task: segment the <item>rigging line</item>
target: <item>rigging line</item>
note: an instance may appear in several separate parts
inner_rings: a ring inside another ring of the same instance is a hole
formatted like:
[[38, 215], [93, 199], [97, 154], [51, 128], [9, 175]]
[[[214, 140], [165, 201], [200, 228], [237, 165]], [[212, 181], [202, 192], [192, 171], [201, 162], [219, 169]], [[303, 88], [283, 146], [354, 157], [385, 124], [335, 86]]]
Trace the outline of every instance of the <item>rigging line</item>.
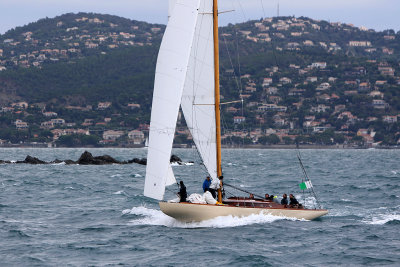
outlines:
[[260, 0], [263, 12], [263, 18], [267, 17], [266, 16], [265, 9], [264, 10], [263, 0]]
[[239, 83], [240, 89], [239, 87], [240, 96], [241, 96], [243, 91], [242, 87], [241, 72], [240, 56], [239, 49], [239, 42], [238, 38], [237, 29], [235, 25], [234, 28], [236, 43], [236, 50], [238, 66]]
[[223, 185], [223, 186], [227, 186], [235, 189], [249, 194], [253, 194], [253, 195], [262, 199], [264, 199], [264, 197], [250, 192], [246, 190], [242, 189], [232, 185], [228, 184], [224, 182]]
[[248, 20], [246, 16], [243, 8], [240, 2], [240, 0], [237, 1], [240, 7], [240, 11], [241, 10], [245, 21], [249, 21]]
[[[223, 38], [224, 42], [225, 48], [227, 52], [231, 67], [234, 71], [234, 77], [236, 84], [237, 88], [240, 90], [239, 82], [237, 78], [237, 76], [234, 69], [232, 58], [230, 53], [229, 50], [227, 43], [226, 37], [223, 34], [221, 34]], [[221, 32], [222, 33], [222, 29]]]
[[[305, 176], [305, 179], [309, 181], [310, 181], [310, 180], [307, 173], [305, 168], [302, 162], [300, 155], [300, 151], [298, 149], [297, 154], [297, 156], [301, 167]], [[317, 196], [313, 188], [314, 187], [311, 187], [311, 191], [312, 191], [314, 197], [315, 197], [318, 207], [321, 208], [321, 206]]]

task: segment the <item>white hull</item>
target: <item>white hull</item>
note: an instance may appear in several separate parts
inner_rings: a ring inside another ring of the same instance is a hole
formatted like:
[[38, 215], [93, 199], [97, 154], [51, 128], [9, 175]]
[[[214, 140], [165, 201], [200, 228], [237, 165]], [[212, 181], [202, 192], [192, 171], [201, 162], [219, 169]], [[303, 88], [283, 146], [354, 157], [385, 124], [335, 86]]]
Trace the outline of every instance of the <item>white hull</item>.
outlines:
[[317, 210], [306, 209], [276, 208], [263, 208], [241, 207], [237, 207], [225, 205], [198, 204], [190, 203], [181, 203], [159, 202], [160, 208], [163, 213], [180, 221], [189, 222], [194, 222], [212, 219], [221, 216], [228, 216], [243, 217], [255, 214], [262, 214], [292, 218], [312, 220], [327, 214], [329, 212], [323, 209]]

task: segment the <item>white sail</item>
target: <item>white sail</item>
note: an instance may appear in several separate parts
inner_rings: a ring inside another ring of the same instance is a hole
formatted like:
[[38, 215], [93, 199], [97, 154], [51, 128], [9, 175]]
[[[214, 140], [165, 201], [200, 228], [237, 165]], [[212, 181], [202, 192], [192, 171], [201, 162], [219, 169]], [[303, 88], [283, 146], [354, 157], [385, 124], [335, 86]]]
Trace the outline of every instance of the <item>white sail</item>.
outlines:
[[201, 0], [199, 12], [193, 44], [191, 51], [190, 60], [188, 69], [182, 98], [181, 105], [186, 122], [191, 132], [193, 139], [200, 154], [207, 171], [214, 180], [217, 176], [216, 147], [215, 103], [214, 78], [214, 49], [213, 26], [213, 2], [209, 0]]
[[172, 14], [172, 12], [174, 8], [175, 4], [177, 1], [178, 0], [169, 0], [168, 13], [168, 18], [170, 18]]
[[200, 0], [177, 0], [174, 7], [165, 32], [158, 55], [153, 96], [149, 138], [149, 143], [144, 191], [145, 196], [162, 200], [169, 175], [170, 158], [178, 113], [187, 70], [194, 33], [197, 20], [198, 11]]
[[167, 176], [166, 182], [166, 186], [173, 185], [171, 184], [176, 184], [176, 179], [172, 169], [172, 166], [169, 164]]

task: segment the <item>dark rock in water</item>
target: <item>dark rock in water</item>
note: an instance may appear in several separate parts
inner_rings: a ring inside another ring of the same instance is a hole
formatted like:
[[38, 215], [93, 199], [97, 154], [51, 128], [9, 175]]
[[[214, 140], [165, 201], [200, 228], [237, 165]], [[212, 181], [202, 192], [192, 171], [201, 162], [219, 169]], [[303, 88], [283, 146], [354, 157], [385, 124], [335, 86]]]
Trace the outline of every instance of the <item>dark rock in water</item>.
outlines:
[[171, 164], [173, 162], [178, 162], [178, 163], [183, 161], [179, 158], [179, 157], [175, 155], [171, 155], [170, 160]]
[[84, 165], [96, 165], [115, 164], [121, 164], [121, 162], [115, 159], [108, 155], [93, 157], [91, 153], [87, 151], [85, 151], [80, 157], [77, 162], [77, 164]]
[[68, 159], [69, 160], [64, 160], [65, 164], [68, 165], [76, 164], [78, 163], [72, 160]]
[[78, 164], [85, 165], [94, 164], [94, 158], [90, 152], [86, 151], [80, 156], [80, 157], [77, 162]]
[[128, 163], [135, 163], [143, 165], [147, 165], [147, 159], [143, 158], [142, 159], [136, 158], [133, 159], [128, 161]]
[[29, 155], [25, 158], [25, 160], [20, 163], [35, 164], [47, 164], [47, 162], [41, 160], [35, 157], [33, 157]]
[[[78, 164], [83, 165], [94, 165], [117, 164], [128, 164], [135, 163], [143, 165], [147, 164], [147, 158], [138, 159], [140, 158], [135, 158], [131, 160], [127, 161], [119, 161], [108, 155], [96, 156], [95, 158], [89, 151], [85, 151], [80, 157], [77, 161], [69, 160], [71, 159], [63, 160], [56, 159], [53, 161], [47, 162], [31, 156], [29, 155], [22, 161], [17, 161], [14, 163], [23, 164], [57, 164], [65, 162], [66, 165]], [[171, 158], [171, 162], [180, 162], [180, 158], [172, 154]], [[11, 161], [0, 160], [0, 164], [7, 164], [11, 163]]]
[[101, 161], [105, 163], [103, 164], [121, 164], [121, 162], [115, 159], [108, 155], [105, 155], [101, 156], [95, 157], [96, 160], [100, 160]]

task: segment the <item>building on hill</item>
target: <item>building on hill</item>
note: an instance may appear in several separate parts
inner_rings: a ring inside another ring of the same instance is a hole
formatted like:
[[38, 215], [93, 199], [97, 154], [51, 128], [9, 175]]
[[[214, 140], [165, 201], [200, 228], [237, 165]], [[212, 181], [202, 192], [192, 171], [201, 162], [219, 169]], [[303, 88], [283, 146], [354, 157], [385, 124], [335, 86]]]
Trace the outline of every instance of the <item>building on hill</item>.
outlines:
[[136, 145], [143, 144], [145, 140], [145, 136], [143, 132], [139, 130], [133, 130], [129, 132], [128, 135], [129, 142], [132, 143]]
[[103, 135], [103, 139], [106, 140], [111, 140], [115, 141], [117, 139], [121, 137], [125, 134], [124, 131], [119, 131], [111, 130], [107, 130], [109, 131], [104, 131]]
[[378, 67], [379, 72], [380, 70], [381, 75], [392, 76], [396, 75], [395, 74], [395, 70], [393, 68], [389, 67], [381, 66], [383, 67]]
[[28, 106], [29, 106], [27, 102], [23, 101], [19, 102], [13, 103], [10, 105], [15, 108], [24, 109], [28, 108]]
[[389, 108], [389, 104], [384, 101], [386, 100], [378, 99], [373, 99], [372, 101], [372, 105], [374, 109], [384, 109]]
[[18, 119], [14, 122], [14, 123], [17, 129], [20, 130], [28, 129], [29, 127], [27, 122], [23, 122], [22, 120]]
[[317, 91], [321, 91], [328, 90], [330, 88], [330, 84], [326, 82], [322, 83], [316, 88]]
[[59, 115], [55, 112], [43, 112], [42, 114], [46, 117], [55, 117]]
[[398, 120], [397, 116], [392, 116], [386, 115], [382, 117], [382, 119], [384, 122], [391, 123], [396, 123]]
[[314, 77], [307, 77], [306, 80], [307, 82], [311, 82], [311, 83], [319, 81], [318, 80], [318, 78], [313, 76]]
[[98, 105], [98, 109], [100, 110], [104, 110], [110, 107], [112, 103], [110, 102], [99, 102]]
[[354, 47], [369, 47], [371, 46], [371, 42], [369, 41], [349, 41], [349, 46]]
[[233, 119], [234, 123], [237, 124], [244, 123], [246, 119], [245, 117], [241, 116], [235, 116]]
[[325, 69], [327, 67], [327, 63], [325, 62], [314, 62], [311, 64], [311, 68]]
[[128, 108], [133, 109], [131, 110], [138, 108], [142, 107], [141, 106], [140, 104], [130, 103], [126, 106], [128, 106]]

